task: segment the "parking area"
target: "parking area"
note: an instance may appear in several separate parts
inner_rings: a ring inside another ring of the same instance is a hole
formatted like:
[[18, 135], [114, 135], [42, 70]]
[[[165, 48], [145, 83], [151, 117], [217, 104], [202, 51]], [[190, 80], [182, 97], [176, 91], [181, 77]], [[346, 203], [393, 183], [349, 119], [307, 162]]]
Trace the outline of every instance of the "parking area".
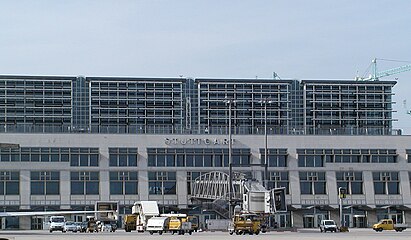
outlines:
[[375, 232], [371, 229], [350, 229], [350, 232], [344, 233], [322, 233], [317, 229], [300, 229], [296, 232], [290, 232], [286, 231], [282, 232], [272, 232], [256, 235], [244, 235], [240, 236], [234, 235], [229, 235], [228, 232], [201, 232], [193, 233], [193, 235], [173, 235], [169, 233], [166, 233], [162, 235], [150, 235], [147, 233], [138, 233], [136, 232], [126, 233], [122, 229], [113, 233], [68, 233], [54, 232], [51, 234], [47, 231], [43, 230], [23, 231], [0, 231], [0, 239], [17, 240], [36, 239], [40, 240], [55, 239], [77, 239], [92, 240], [96, 239], [105, 240], [148, 239], [158, 240], [171, 239], [201, 239], [214, 240], [245, 239], [283, 239], [298, 240], [302, 239], [306, 240], [333, 239], [346, 239], [355, 238], [355, 240], [371, 240], [404, 239], [411, 239], [411, 231], [397, 232], [393, 231]]

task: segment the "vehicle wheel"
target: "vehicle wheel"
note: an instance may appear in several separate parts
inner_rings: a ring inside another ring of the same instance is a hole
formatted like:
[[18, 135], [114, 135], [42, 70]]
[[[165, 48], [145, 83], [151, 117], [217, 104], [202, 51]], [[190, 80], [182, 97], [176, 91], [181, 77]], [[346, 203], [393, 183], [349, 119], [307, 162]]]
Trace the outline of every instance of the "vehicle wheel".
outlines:
[[323, 231], [320, 227], [320, 231], [322, 234]]
[[232, 234], [235, 232], [231, 231], [229, 233], [230, 235], [234, 235]]
[[162, 235], [164, 233], [161, 231], [159, 231], [159, 235]]
[[383, 228], [379, 228], [379, 232], [382, 232], [383, 230]]
[[260, 231], [256, 231], [255, 234], [255, 235], [259, 235]]
[[240, 232], [238, 231], [234, 232], [237, 234], [235, 235], [240, 235]]
[[54, 231], [50, 229], [49, 232], [52, 233]]
[[149, 231], [150, 235], [153, 235], [153, 231]]
[[66, 233], [66, 231], [62, 230], [63, 233]]
[[192, 235], [192, 231], [189, 231], [189, 235]]

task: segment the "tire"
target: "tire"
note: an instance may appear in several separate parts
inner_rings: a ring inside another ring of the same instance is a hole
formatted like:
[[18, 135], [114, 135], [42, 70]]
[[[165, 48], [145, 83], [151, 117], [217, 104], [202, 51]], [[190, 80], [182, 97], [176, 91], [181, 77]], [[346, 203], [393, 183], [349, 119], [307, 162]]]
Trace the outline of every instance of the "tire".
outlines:
[[54, 230], [50, 229], [49, 232], [52, 233], [53, 231]]
[[382, 232], [383, 230], [383, 228], [379, 228], [379, 232]]
[[153, 235], [153, 231], [149, 231], [150, 235]]
[[164, 233], [161, 231], [159, 231], [159, 235], [162, 235]]
[[232, 234], [235, 232], [231, 231], [229, 233], [230, 235], [234, 235]]
[[255, 234], [255, 235], [259, 235], [260, 231], [256, 231]]

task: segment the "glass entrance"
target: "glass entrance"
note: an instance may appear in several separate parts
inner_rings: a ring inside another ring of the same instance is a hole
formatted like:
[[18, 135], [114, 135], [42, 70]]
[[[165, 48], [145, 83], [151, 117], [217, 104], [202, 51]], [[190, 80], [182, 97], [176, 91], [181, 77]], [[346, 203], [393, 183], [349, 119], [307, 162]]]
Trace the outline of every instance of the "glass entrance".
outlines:
[[354, 215], [353, 218], [353, 226], [351, 227], [360, 228], [364, 228], [368, 227], [366, 225], [366, 219], [365, 215]]
[[303, 224], [304, 228], [314, 228], [314, 215], [305, 215], [303, 219]]

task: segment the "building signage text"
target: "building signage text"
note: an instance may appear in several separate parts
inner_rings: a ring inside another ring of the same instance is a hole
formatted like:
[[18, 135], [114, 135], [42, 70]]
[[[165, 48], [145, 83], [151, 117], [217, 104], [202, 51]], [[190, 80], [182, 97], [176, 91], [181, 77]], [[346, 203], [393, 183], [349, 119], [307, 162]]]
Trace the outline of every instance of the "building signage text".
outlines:
[[[228, 145], [229, 143], [229, 139], [207, 138], [165, 138], [165, 144], [168, 145]], [[232, 144], [234, 144], [234, 139], [232, 139]]]

